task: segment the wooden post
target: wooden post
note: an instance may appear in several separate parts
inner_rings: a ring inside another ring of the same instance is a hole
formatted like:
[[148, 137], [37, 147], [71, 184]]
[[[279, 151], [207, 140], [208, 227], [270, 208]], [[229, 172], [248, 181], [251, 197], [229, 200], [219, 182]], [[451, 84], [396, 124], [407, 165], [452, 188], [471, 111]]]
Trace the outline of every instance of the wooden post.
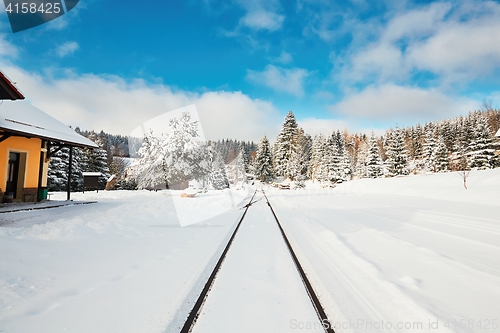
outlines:
[[72, 169], [73, 155], [73, 148], [71, 145], [69, 148], [69, 159], [68, 170], [67, 189], [67, 198], [68, 202], [70, 200], [71, 186]]

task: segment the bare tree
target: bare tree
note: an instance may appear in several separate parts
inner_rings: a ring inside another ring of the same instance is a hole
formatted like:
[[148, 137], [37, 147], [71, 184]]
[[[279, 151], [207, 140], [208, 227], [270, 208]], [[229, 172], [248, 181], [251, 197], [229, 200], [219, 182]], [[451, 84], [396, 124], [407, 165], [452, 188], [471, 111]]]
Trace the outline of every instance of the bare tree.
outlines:
[[467, 190], [467, 179], [470, 174], [470, 170], [461, 170], [463, 171], [458, 171], [458, 173], [463, 180], [463, 184], [465, 189]]
[[481, 106], [481, 111], [486, 112], [493, 110], [494, 110], [493, 106], [493, 102], [492, 99], [484, 99]]
[[110, 174], [114, 174], [118, 177], [124, 176], [123, 175], [128, 165], [128, 163], [124, 158], [116, 156], [113, 156], [113, 158], [110, 167]]

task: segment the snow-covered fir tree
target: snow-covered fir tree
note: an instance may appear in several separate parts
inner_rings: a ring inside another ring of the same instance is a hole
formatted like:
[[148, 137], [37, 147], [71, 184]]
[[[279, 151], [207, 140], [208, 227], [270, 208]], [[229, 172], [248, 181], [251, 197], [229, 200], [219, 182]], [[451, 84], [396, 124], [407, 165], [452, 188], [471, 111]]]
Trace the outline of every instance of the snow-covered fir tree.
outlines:
[[270, 144], [265, 134], [261, 139], [258, 146], [255, 159], [253, 168], [255, 176], [258, 179], [265, 182], [271, 180], [274, 176], [274, 171], [272, 163], [272, 156]]
[[325, 169], [323, 163], [325, 152], [325, 137], [321, 134], [317, 134], [314, 138], [312, 142], [311, 152], [311, 156], [308, 164], [308, 168], [307, 175], [313, 182], [316, 180], [321, 181], [325, 181], [326, 177], [324, 173]]
[[343, 180], [341, 168], [342, 165], [343, 153], [340, 148], [340, 144], [338, 140], [335, 131], [326, 141], [324, 147], [324, 151], [323, 162], [326, 167], [327, 173], [327, 180], [333, 183], [336, 183]]
[[[66, 189], [69, 169], [69, 158], [70, 148], [64, 147], [53, 155], [49, 164], [48, 177], [48, 187], [49, 191], [65, 191]], [[70, 184], [71, 188], [71, 191], [79, 191], [83, 190], [82, 158], [83, 153], [81, 149], [74, 147], [72, 148], [72, 175]]]
[[213, 188], [217, 190], [221, 190], [229, 187], [229, 181], [227, 175], [226, 166], [220, 154], [216, 154], [215, 158], [211, 165], [210, 182]]
[[425, 126], [425, 133], [424, 156], [424, 165], [427, 171], [436, 171], [436, 153], [438, 144], [437, 131], [437, 127], [435, 123], [430, 123]]
[[48, 187], [49, 191], [62, 191], [66, 190], [68, 173], [69, 149], [63, 148], [54, 154], [50, 159], [49, 167], [48, 172]]
[[407, 151], [405, 146], [405, 142], [404, 135], [402, 130], [396, 127], [396, 130], [390, 132], [387, 141], [387, 157], [386, 163], [388, 172], [387, 176], [409, 175], [408, 164], [408, 160]]
[[110, 173], [108, 163], [108, 155], [107, 151], [103, 149], [104, 143], [102, 137], [98, 137], [95, 133], [91, 133], [88, 138], [97, 144], [99, 148], [93, 149], [84, 149], [82, 155], [82, 166], [81, 168], [83, 172], [100, 172], [103, 176], [99, 178], [100, 190], [105, 188], [107, 179], [110, 177]]
[[383, 176], [383, 163], [380, 154], [378, 145], [377, 140], [373, 132], [372, 133], [369, 144], [368, 154], [366, 160], [366, 177], [371, 178], [378, 178]]
[[84, 183], [83, 180], [83, 150], [79, 148], [73, 147], [72, 150], [72, 166], [71, 189], [73, 191], [82, 191]]
[[476, 117], [476, 124], [471, 141], [468, 147], [469, 154], [471, 155], [470, 162], [471, 168], [484, 169], [494, 168], [498, 166], [498, 158], [492, 145], [494, 140], [486, 118], [481, 115]]
[[293, 139], [296, 144], [296, 149], [292, 153], [291, 162], [290, 160], [291, 170], [291, 174], [293, 174], [293, 179], [299, 179], [303, 180], [307, 177], [307, 173], [308, 165], [310, 160], [312, 141], [310, 135], [306, 134], [302, 128], [298, 128], [296, 132], [295, 138]]
[[449, 168], [449, 155], [448, 150], [443, 137], [441, 137], [438, 142], [437, 145], [433, 160], [434, 160], [435, 170], [439, 172], [443, 172], [448, 170]]
[[367, 164], [367, 162], [369, 154], [369, 143], [364, 140], [359, 143], [359, 148], [358, 146], [356, 160], [354, 168], [354, 176], [358, 177], [359, 178], [364, 178], [368, 177]]
[[296, 175], [296, 162], [293, 158], [298, 149], [297, 134], [298, 126], [294, 114], [290, 110], [285, 118], [285, 119], [280, 132], [278, 135], [274, 148], [273, 157], [274, 159], [273, 164], [277, 175], [293, 180]]
[[351, 163], [349, 155], [347, 149], [345, 149], [345, 139], [344, 141], [344, 149], [342, 149], [340, 164], [339, 170], [340, 172], [340, 176], [343, 181], [347, 181], [351, 179], [352, 173]]

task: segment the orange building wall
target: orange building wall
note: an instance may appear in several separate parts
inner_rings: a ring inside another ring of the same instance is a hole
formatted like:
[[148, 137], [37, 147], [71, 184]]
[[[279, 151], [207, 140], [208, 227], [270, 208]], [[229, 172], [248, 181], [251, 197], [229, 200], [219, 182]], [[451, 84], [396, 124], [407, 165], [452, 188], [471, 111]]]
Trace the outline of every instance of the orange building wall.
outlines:
[[33, 138], [29, 139], [20, 137], [11, 137], [0, 143], [0, 188], [5, 192], [6, 182], [7, 180], [9, 153], [14, 152], [26, 153], [26, 166], [24, 188], [37, 188], [38, 186], [39, 167], [41, 147], [41, 139]]

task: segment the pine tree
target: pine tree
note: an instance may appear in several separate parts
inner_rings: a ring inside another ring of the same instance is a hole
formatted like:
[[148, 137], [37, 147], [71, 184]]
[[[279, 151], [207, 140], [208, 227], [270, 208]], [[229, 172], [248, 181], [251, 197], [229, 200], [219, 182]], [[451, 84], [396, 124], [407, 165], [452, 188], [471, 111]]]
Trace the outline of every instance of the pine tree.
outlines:
[[[51, 160], [49, 164], [48, 177], [48, 189], [51, 191], [65, 191], [67, 188], [67, 183], [69, 168], [69, 152], [70, 148], [64, 147], [51, 157]], [[71, 191], [79, 191], [83, 190], [82, 158], [82, 150], [73, 146], [72, 151], [72, 175], [70, 185]]]
[[212, 185], [215, 190], [221, 190], [229, 187], [229, 181], [227, 176], [226, 167], [221, 156], [217, 154], [212, 164], [210, 176], [210, 181]]
[[448, 152], [452, 150], [453, 146], [454, 141], [455, 142], [457, 133], [453, 130], [453, 126], [451, 121], [449, 120], [445, 120], [443, 121], [442, 121], [439, 127], [440, 135], [440, 137], [442, 137], [445, 144]]
[[110, 177], [110, 173], [108, 163], [108, 155], [107, 151], [103, 149], [104, 144], [103, 140], [103, 135], [98, 136], [94, 133], [89, 133], [88, 138], [97, 144], [99, 148], [93, 149], [84, 149], [82, 155], [82, 166], [81, 168], [83, 172], [97, 172], [102, 174], [102, 177], [99, 178], [99, 189], [105, 189], [107, 179]]
[[438, 145], [436, 129], [435, 124], [429, 123], [426, 127], [425, 137], [424, 152], [424, 167], [429, 171], [436, 171], [436, 167], [435, 154]]
[[256, 178], [264, 182], [268, 181], [274, 177], [274, 172], [272, 162], [272, 158], [271, 149], [267, 137], [264, 135], [261, 139], [258, 146], [254, 164], [254, 171]]
[[72, 168], [71, 187], [71, 191], [82, 191], [84, 186], [83, 177], [83, 153], [82, 149], [74, 147], [72, 154]]
[[340, 173], [340, 176], [343, 181], [347, 181], [351, 179], [352, 173], [351, 163], [347, 149], [343, 149], [342, 152], [339, 169]]
[[422, 128], [420, 124], [417, 124], [413, 133], [414, 154], [414, 159], [418, 160], [423, 158], [423, 147], [422, 140], [423, 132]]
[[49, 167], [48, 172], [48, 191], [64, 191], [66, 188], [68, 172], [67, 165], [69, 158], [69, 149], [61, 149], [53, 155], [50, 159]]
[[442, 139], [442, 136], [438, 142], [434, 156], [434, 159], [436, 170], [441, 172], [446, 171], [449, 169], [449, 161], [448, 150], [443, 137]]
[[355, 168], [354, 167], [355, 173], [354, 171], [355, 176], [359, 177], [360, 178], [364, 178], [368, 177], [368, 171], [367, 164], [369, 153], [369, 143], [368, 143], [364, 140], [360, 142], [357, 154]]
[[336, 183], [343, 180], [341, 169], [341, 165], [343, 154], [339, 147], [340, 145], [337, 135], [334, 132], [325, 143], [325, 151], [323, 160], [325, 164], [327, 172], [327, 180], [333, 183]]
[[282, 128], [277, 138], [274, 149], [274, 155], [273, 153], [275, 171], [277, 175], [293, 180], [296, 175], [296, 167], [294, 167], [293, 155], [297, 153], [298, 148], [297, 135], [297, 123], [292, 111], [290, 111], [285, 118]]
[[470, 165], [472, 168], [483, 169], [495, 168], [498, 164], [498, 158], [492, 145], [493, 143], [493, 137], [486, 118], [482, 115], [476, 117], [476, 125], [475, 130], [472, 135], [472, 139], [469, 145], [468, 149], [471, 156]]
[[293, 142], [295, 142], [295, 149], [292, 153], [290, 163], [291, 174], [294, 176], [290, 179], [298, 179], [303, 180], [306, 178], [308, 165], [309, 163], [311, 152], [311, 147], [312, 143], [309, 135], [305, 134], [303, 128], [298, 128]]
[[322, 134], [317, 134], [312, 142], [311, 151], [311, 156], [308, 165], [307, 175], [313, 182], [316, 180], [321, 180], [322, 176], [319, 176], [322, 170], [320, 165], [323, 163], [324, 153], [324, 142], [325, 140]]
[[378, 178], [383, 176], [383, 164], [382, 160], [380, 156], [377, 140], [373, 132], [370, 139], [370, 145], [368, 151], [368, 155], [366, 161], [366, 176], [369, 178]]
[[407, 151], [405, 146], [405, 142], [402, 130], [397, 127], [390, 135], [388, 139], [388, 147], [387, 154], [388, 158], [386, 161], [388, 172], [388, 176], [409, 175], [408, 162]]

